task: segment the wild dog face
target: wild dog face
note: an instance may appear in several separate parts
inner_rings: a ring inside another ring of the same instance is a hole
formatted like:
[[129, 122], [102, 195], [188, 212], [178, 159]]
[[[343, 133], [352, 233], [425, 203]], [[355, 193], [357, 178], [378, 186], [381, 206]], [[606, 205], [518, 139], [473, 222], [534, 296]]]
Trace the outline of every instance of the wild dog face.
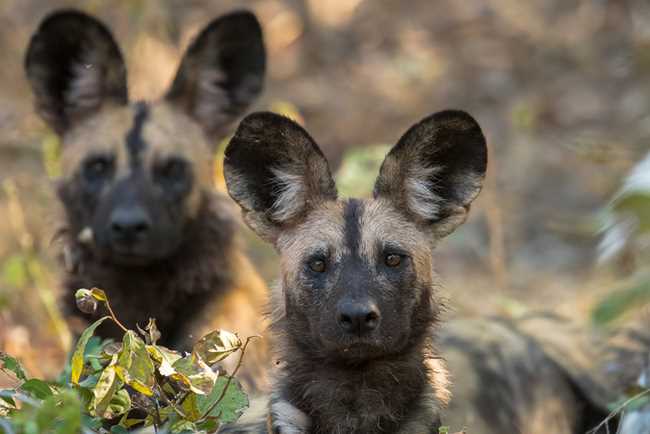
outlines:
[[323, 154], [307, 132], [289, 119], [269, 113], [252, 114], [243, 120], [226, 151], [225, 172], [229, 193], [241, 207], [246, 221], [261, 236], [274, 244], [281, 257], [282, 271], [279, 307], [285, 316], [289, 337], [314, 358], [356, 363], [397, 353], [423, 336], [434, 321], [438, 311], [433, 294], [434, 276], [431, 252], [438, 240], [450, 233], [465, 220], [471, 203], [480, 191], [486, 167], [486, 146], [480, 127], [472, 117], [461, 111], [445, 111], [429, 116], [408, 130], [386, 157], [375, 185], [373, 198], [338, 200], [335, 185]]
[[181, 243], [189, 221], [199, 212], [203, 190], [211, 185], [210, 144], [223, 134], [227, 125], [245, 109], [262, 90], [265, 67], [265, 53], [260, 25], [250, 12], [235, 12], [214, 20], [197, 37], [185, 53], [173, 83], [163, 99], [152, 103], [128, 103], [126, 68], [120, 51], [109, 31], [103, 24], [91, 17], [77, 11], [63, 11], [47, 16], [31, 39], [25, 62], [26, 72], [34, 93], [39, 114], [62, 138], [64, 175], [58, 191], [66, 211], [71, 235], [81, 234], [84, 241], [98, 256], [112, 263], [129, 266], [145, 265], [170, 255]]

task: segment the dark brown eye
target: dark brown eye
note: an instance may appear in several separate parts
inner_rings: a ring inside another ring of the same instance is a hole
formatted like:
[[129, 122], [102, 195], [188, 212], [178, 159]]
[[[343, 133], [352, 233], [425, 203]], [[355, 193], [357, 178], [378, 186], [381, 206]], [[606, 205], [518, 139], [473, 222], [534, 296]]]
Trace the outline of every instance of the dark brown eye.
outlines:
[[316, 260], [311, 260], [309, 263], [309, 268], [313, 271], [319, 273], [323, 273], [326, 269], [326, 265], [324, 260], [318, 259], [314, 259]]
[[385, 262], [386, 266], [391, 267], [396, 267], [400, 265], [402, 259], [400, 255], [396, 254], [387, 254], [385, 258]]
[[109, 176], [112, 171], [113, 167], [113, 160], [108, 156], [97, 156], [91, 158], [87, 160], [84, 164], [83, 172], [85, 177], [89, 181], [94, 182], [100, 180]]
[[177, 159], [170, 159], [160, 168], [159, 172], [160, 176], [170, 180], [177, 180], [181, 179], [185, 176], [187, 168], [187, 164], [183, 160]]

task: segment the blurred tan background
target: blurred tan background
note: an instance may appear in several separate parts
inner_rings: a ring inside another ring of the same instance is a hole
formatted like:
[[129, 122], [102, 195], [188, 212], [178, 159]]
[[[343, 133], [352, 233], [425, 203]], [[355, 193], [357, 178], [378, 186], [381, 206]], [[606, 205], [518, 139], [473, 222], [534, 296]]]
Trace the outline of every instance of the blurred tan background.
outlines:
[[[438, 248], [437, 261], [451, 309], [449, 315], [503, 314], [515, 316], [529, 309], [543, 308], [586, 319], [596, 300], [624, 281], [630, 266], [624, 261], [602, 267], [596, 264], [598, 217], [628, 169], [647, 152], [650, 141], [650, 3], [644, 0], [528, 0], [441, 0], [264, 0], [254, 1], [142, 0], [80, 1], [0, 0], [0, 345], [0, 349], [22, 358], [33, 375], [54, 375], [63, 363], [65, 332], [53, 301], [57, 292], [56, 245], [51, 244], [57, 225], [57, 204], [52, 192], [56, 170], [56, 139], [32, 112], [32, 99], [22, 71], [23, 54], [31, 34], [45, 14], [60, 7], [77, 7], [100, 18], [111, 28], [128, 61], [131, 98], [154, 99], [162, 94], [173, 77], [182, 51], [200, 28], [221, 13], [243, 7], [255, 10], [264, 28], [269, 59], [266, 92], [255, 108], [280, 110], [300, 116], [331, 162], [351, 186], [370, 185], [376, 174], [366, 160], [373, 161], [411, 125], [429, 113], [447, 108], [464, 109], [477, 118], [490, 142], [490, 169], [485, 188], [467, 224]], [[249, 236], [251, 254], [269, 282], [277, 275], [274, 252]]]

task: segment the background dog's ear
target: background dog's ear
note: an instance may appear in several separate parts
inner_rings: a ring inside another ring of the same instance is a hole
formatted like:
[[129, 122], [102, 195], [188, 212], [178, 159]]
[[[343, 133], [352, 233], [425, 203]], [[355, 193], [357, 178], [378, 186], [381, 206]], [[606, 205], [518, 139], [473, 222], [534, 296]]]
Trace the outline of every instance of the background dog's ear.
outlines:
[[109, 30], [99, 21], [81, 12], [68, 10], [53, 13], [45, 18], [31, 39], [25, 60], [25, 70], [35, 96], [37, 112], [60, 135], [81, 119], [97, 112], [104, 103], [126, 104], [128, 100], [126, 70], [122, 55]]
[[438, 236], [444, 236], [450, 233], [465, 220], [471, 203], [481, 190], [487, 163], [487, 151], [485, 139], [477, 122], [467, 113], [460, 111], [443, 111], [432, 115], [410, 128], [388, 154], [383, 163], [374, 190], [374, 196], [390, 199], [399, 210], [406, 210], [410, 217], [419, 222], [433, 225]]
[[248, 115], [241, 123], [225, 151], [224, 172], [229, 194], [241, 206], [246, 222], [263, 238], [274, 243], [278, 230], [287, 225], [295, 223], [317, 204], [329, 200], [336, 200], [337, 192], [327, 161], [318, 146], [303, 128], [286, 117], [271, 113], [265, 112]]
[[225, 135], [227, 125], [243, 112], [260, 93], [263, 87], [266, 64], [266, 56], [261, 27], [255, 16], [248, 11], [239, 11], [222, 16], [211, 22], [198, 36], [188, 48], [182, 60], [175, 78], [167, 95], [167, 99], [178, 106], [199, 123], [209, 135]]

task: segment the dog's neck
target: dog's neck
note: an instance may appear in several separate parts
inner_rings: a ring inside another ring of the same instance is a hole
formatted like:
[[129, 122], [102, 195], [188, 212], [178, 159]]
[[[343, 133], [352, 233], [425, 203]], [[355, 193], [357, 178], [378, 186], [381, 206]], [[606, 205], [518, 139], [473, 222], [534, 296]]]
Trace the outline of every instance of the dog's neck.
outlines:
[[[64, 248], [74, 257], [65, 277], [65, 285], [68, 291], [63, 305], [70, 314], [80, 314], [74, 306], [73, 292], [78, 288], [97, 286], [106, 290], [115, 312], [122, 322], [134, 328], [137, 321], [145, 321], [149, 317], [156, 317], [160, 330], [168, 330], [164, 340], [174, 341], [174, 334], [183, 333], [182, 325], [174, 322], [186, 312], [188, 319], [204, 306], [206, 294], [227, 286], [229, 275], [223, 271], [228, 269], [229, 254], [234, 242], [234, 219], [224, 211], [223, 197], [206, 193], [199, 213], [188, 225], [185, 239], [172, 256], [150, 266], [138, 267], [124, 267], [104, 262], [74, 236], [66, 238]], [[108, 328], [101, 334], [119, 336], [119, 331]]]

